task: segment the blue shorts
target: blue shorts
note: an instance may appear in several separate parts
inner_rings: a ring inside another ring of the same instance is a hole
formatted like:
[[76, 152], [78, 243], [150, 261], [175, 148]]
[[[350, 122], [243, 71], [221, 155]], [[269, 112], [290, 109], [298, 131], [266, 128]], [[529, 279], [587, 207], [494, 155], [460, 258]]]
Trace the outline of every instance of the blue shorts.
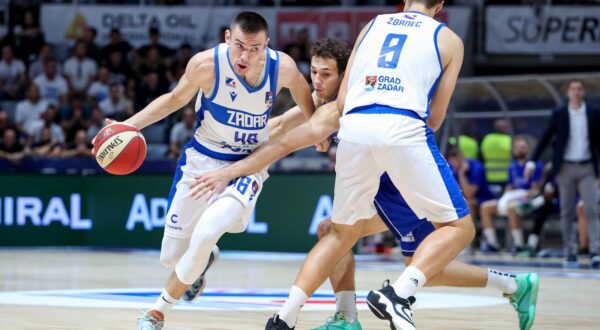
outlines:
[[400, 193], [393, 184], [386, 172], [381, 176], [379, 189], [375, 197], [375, 206], [379, 215], [390, 230], [399, 240], [403, 256], [413, 256], [414, 252], [420, 244], [435, 228], [430, 222], [425, 219], [419, 219], [415, 213], [410, 208]]

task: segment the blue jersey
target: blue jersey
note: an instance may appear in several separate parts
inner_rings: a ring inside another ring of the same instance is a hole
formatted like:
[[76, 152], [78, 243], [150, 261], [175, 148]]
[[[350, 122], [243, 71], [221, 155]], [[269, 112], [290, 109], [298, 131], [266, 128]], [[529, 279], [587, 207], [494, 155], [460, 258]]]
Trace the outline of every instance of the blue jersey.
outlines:
[[[469, 168], [466, 173], [467, 179], [471, 185], [477, 185], [478, 189], [475, 196], [477, 200], [480, 204], [486, 201], [491, 200], [497, 197], [491, 192], [485, 173], [485, 169], [482, 163], [476, 160], [470, 159], [464, 159], [469, 163]], [[454, 172], [453, 173], [458, 182], [458, 173]]]
[[197, 126], [191, 144], [198, 152], [219, 160], [234, 161], [242, 159], [268, 140], [267, 122], [276, 96], [279, 65], [279, 56], [277, 52], [270, 49], [266, 49], [264, 68], [261, 81], [254, 87], [250, 86], [243, 77], [236, 74], [229, 59], [229, 47], [225, 44], [219, 44], [215, 49], [214, 57], [215, 65], [215, 83], [212, 91], [200, 91], [196, 103]]
[[520, 189], [529, 190], [533, 183], [540, 182], [543, 174], [543, 164], [540, 162], [536, 162], [534, 174], [531, 178], [527, 179], [524, 178], [525, 163], [521, 164], [519, 161], [515, 160], [509, 167], [509, 175], [508, 184], [514, 189]]

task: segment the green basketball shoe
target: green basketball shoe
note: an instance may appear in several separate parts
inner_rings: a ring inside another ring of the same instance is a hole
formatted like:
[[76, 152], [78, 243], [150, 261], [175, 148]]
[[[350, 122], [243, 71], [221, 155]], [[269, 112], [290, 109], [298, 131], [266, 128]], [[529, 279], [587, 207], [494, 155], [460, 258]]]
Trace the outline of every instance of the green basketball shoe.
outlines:
[[340, 329], [349, 330], [363, 330], [358, 320], [353, 323], [346, 321], [344, 314], [340, 313], [341, 312], [336, 312], [333, 317], [329, 318], [323, 326], [319, 327], [310, 330], [336, 330]]
[[527, 274], [516, 275], [517, 289], [512, 295], [504, 295], [509, 298], [511, 304], [518, 313], [520, 330], [529, 330], [533, 325], [536, 313], [536, 306], [538, 293], [539, 283], [538, 275], [535, 273], [525, 273]]

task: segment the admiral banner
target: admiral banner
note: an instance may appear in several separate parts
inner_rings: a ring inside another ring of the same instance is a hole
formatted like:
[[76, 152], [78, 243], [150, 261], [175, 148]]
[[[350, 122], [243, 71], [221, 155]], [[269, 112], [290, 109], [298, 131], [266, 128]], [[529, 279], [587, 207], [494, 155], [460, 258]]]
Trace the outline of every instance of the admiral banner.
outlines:
[[595, 55], [600, 54], [600, 7], [594, 6], [549, 6], [538, 8], [519, 6], [489, 6], [486, 10], [486, 33], [485, 50], [491, 54], [546, 54], [569, 55]]

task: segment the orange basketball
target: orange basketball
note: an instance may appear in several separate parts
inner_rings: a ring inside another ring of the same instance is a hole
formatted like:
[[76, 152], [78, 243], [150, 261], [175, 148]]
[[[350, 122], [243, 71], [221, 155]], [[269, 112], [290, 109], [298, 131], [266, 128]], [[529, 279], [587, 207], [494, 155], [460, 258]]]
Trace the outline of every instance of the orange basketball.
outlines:
[[103, 169], [112, 174], [119, 175], [125, 175], [133, 172], [138, 169], [143, 162], [146, 156], [146, 143], [144, 138], [140, 131], [133, 126], [121, 123], [112, 123], [101, 129], [96, 138], [93, 151], [94, 156], [97, 162]]

